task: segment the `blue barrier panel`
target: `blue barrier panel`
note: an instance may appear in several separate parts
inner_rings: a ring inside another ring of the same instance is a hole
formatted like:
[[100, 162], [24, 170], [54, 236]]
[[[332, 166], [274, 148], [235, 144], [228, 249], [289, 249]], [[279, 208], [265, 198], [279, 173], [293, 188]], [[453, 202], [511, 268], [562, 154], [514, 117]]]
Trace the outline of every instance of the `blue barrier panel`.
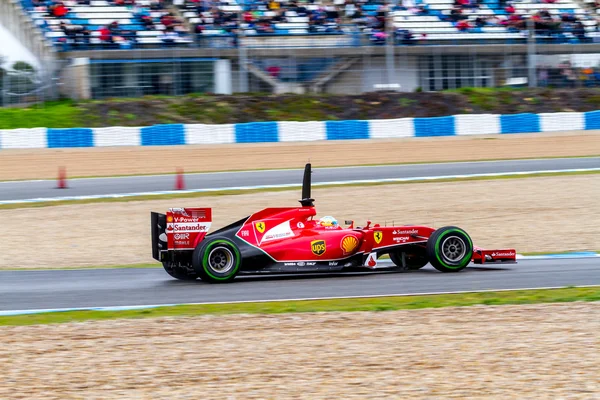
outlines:
[[47, 148], [65, 148], [88, 147], [94, 147], [94, 143], [93, 130], [89, 128], [56, 129], [50, 128], [47, 131]]
[[448, 116], [444, 117], [416, 118], [414, 118], [414, 125], [415, 137], [426, 137], [449, 136], [455, 135], [455, 121], [454, 116]]
[[585, 124], [584, 129], [588, 130], [595, 129], [600, 129], [600, 111], [593, 111], [589, 112], [585, 112], [584, 114], [584, 118]]
[[235, 124], [235, 135], [237, 143], [246, 143], [269, 142], [278, 142], [278, 122], [255, 122], [251, 123]]
[[504, 134], [517, 133], [540, 132], [540, 120], [538, 114], [526, 113], [521, 114], [505, 115], [500, 116], [501, 131], [500, 133]]
[[341, 140], [364, 139], [369, 139], [369, 122], [361, 120], [346, 120], [344, 121], [326, 121], [326, 134], [327, 140]]
[[184, 124], [168, 124], [166, 125], [158, 125], [141, 128], [141, 138], [142, 146], [151, 146], [174, 145], [184, 145], [185, 143]]

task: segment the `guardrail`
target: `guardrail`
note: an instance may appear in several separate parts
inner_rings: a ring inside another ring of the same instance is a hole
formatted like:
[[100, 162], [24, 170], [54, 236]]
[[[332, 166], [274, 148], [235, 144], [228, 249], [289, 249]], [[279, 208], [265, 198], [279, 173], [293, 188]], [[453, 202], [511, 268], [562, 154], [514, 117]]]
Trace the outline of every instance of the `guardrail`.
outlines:
[[[229, 32], [215, 35], [193, 34], [185, 34], [175, 38], [165, 38], [158, 31], [156, 36], [139, 36], [135, 33], [124, 33], [117, 36], [122, 39], [112, 42], [100, 42], [99, 38], [90, 34], [78, 34], [53, 40], [59, 51], [96, 50], [129, 50], [133, 48], [158, 48], [179, 47], [225, 49], [233, 49], [243, 46], [250, 49], [281, 48], [327, 48], [384, 46], [388, 43], [383, 36], [359, 31], [344, 31], [342, 32], [324, 32], [296, 34], [282, 34], [272, 33], [245, 35]], [[502, 44], [510, 45], [527, 43], [527, 31], [512, 30], [501, 32], [475, 28], [463, 32], [423, 33], [414, 33], [409, 37], [402, 31], [395, 32], [393, 42], [395, 46], [448, 46]], [[539, 44], [600, 44], [600, 32], [595, 31], [578, 34], [568, 30], [540, 30], [535, 33], [535, 41]]]
[[507, 134], [600, 129], [600, 111], [584, 112], [497, 115], [493, 114], [471, 114], [426, 118], [409, 118], [378, 120], [317, 121], [305, 122], [260, 122], [216, 125], [196, 124], [177, 124], [136, 127], [77, 128], [65, 129], [36, 128], [30, 129], [0, 130], [0, 149], [97, 147], [114, 146], [151, 146], [286, 142], [424, 137], [454, 136], [492, 134]]

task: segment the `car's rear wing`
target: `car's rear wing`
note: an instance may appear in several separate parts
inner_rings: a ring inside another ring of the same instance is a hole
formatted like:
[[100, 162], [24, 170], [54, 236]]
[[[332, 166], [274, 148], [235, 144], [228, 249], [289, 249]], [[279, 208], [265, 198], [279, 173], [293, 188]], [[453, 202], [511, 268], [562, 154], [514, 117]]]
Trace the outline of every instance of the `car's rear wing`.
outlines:
[[198, 244], [202, 241], [209, 231], [212, 221], [212, 212], [211, 208], [170, 208], [165, 215], [151, 211], [151, 220], [152, 252], [153, 258], [159, 261], [163, 261], [163, 254], [169, 251], [175, 251], [194, 250]]

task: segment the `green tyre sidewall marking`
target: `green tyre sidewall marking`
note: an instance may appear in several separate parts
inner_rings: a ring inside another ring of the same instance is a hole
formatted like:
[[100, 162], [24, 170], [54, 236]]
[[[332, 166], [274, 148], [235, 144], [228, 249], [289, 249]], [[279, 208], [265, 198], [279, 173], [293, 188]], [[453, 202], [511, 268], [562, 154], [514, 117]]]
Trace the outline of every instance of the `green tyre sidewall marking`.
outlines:
[[[202, 260], [202, 267], [205, 273], [210, 276], [213, 280], [224, 281], [230, 279], [232, 275], [236, 273], [239, 268], [241, 260], [240, 254], [235, 244], [227, 240], [220, 239], [212, 242], [207, 246], [204, 252]], [[228, 275], [223, 277], [217, 276], [211, 273], [210, 269], [207, 267], [208, 263], [208, 258], [210, 251], [214, 246], [219, 244], [225, 244], [233, 250], [235, 254], [236, 258], [235, 268]]]
[[[435, 245], [435, 254], [437, 259], [445, 268], [452, 269], [457, 269], [462, 268], [468, 264], [472, 258], [473, 246], [472, 242], [469, 236], [463, 230], [459, 229], [451, 229], [444, 232], [438, 238]], [[442, 239], [448, 236], [448, 234], [453, 233], [453, 232], [460, 233], [467, 239], [470, 245], [471, 249], [471, 256], [465, 258], [461, 264], [457, 265], [448, 265], [440, 256], [440, 250], [439, 245]]]

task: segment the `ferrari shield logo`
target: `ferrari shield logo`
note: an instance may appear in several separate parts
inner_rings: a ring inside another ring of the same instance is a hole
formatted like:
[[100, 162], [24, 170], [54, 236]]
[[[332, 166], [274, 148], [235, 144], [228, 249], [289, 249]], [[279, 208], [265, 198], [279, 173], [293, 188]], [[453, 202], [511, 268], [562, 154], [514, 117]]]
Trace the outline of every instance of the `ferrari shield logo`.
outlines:
[[262, 222], [256, 222], [255, 225], [256, 230], [260, 233], [264, 233], [265, 229], [265, 223], [261, 221]]
[[326, 249], [326, 242], [323, 240], [317, 240], [311, 242], [311, 247], [312, 253], [318, 256], [320, 256], [325, 253]]
[[381, 231], [375, 231], [374, 234], [374, 239], [377, 244], [381, 243], [383, 236], [383, 232]]

